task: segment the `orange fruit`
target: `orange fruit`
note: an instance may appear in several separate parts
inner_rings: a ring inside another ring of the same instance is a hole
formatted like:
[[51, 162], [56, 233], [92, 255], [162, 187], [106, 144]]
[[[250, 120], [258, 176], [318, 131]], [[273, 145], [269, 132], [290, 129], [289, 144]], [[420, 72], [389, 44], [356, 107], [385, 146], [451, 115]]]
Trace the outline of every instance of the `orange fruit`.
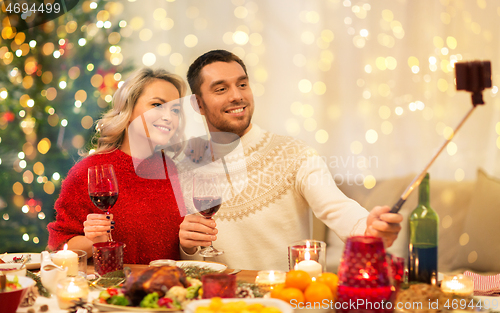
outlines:
[[271, 290], [270, 295], [273, 298], [280, 299], [280, 296], [281, 292], [285, 287], [284, 283], [276, 286]]
[[338, 276], [333, 273], [325, 272], [320, 275], [320, 276], [316, 278], [316, 282], [318, 282], [326, 284], [330, 289], [334, 297], [336, 296], [338, 283]]
[[282, 300], [290, 304], [292, 300], [296, 300], [296, 303], [303, 303], [304, 301], [304, 296], [301, 290], [300, 290], [296, 288], [288, 287], [290, 288], [286, 288], [282, 289], [279, 295], [281, 300]]
[[300, 270], [292, 270], [287, 273], [285, 283], [286, 287], [296, 288], [302, 291], [303, 291], [308, 287], [311, 282], [311, 278], [309, 274], [307, 272]]
[[304, 297], [306, 302], [314, 303], [315, 302], [320, 302], [320, 303], [325, 299], [330, 300], [334, 300], [334, 297], [330, 289], [326, 284], [318, 282], [312, 282], [307, 288], [304, 293]]

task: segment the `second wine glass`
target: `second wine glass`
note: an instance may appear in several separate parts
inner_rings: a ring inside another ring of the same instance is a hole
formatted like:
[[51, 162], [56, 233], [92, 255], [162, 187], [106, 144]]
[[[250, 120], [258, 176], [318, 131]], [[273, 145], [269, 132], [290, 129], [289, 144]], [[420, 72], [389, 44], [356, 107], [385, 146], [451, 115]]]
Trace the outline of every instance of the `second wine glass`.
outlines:
[[[216, 214], [220, 207], [222, 202], [219, 182], [216, 175], [204, 174], [195, 174], [193, 178], [193, 202], [195, 207], [200, 214], [207, 219], [211, 219]], [[200, 250], [200, 255], [204, 257], [214, 257], [223, 254], [223, 251], [215, 249], [212, 244], [210, 246]]]
[[[90, 198], [97, 207], [107, 215], [110, 215], [109, 210], [116, 202], [118, 198], [118, 185], [113, 166], [109, 164], [88, 167], [88, 190]], [[110, 233], [108, 233], [108, 242], [113, 241]]]

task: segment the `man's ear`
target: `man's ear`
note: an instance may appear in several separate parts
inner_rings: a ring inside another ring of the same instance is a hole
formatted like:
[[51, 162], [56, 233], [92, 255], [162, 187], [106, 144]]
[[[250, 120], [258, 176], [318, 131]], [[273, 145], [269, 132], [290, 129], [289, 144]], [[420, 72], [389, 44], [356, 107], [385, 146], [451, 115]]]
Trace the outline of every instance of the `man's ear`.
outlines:
[[194, 110], [195, 111], [202, 115], [205, 115], [203, 106], [201, 98], [197, 95], [192, 95], [191, 98], [191, 103], [192, 107]]

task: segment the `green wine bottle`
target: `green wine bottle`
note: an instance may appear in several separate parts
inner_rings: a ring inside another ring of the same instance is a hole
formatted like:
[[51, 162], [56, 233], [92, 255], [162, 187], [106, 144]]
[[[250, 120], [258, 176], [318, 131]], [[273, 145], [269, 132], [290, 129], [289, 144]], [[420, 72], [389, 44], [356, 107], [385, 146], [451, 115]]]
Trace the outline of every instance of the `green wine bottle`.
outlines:
[[409, 221], [410, 227], [409, 260], [408, 265], [409, 275], [408, 277], [409, 283], [424, 283], [436, 285], [437, 281], [438, 241], [438, 230], [439, 218], [436, 212], [430, 207], [429, 184], [429, 175], [428, 172], [420, 184], [419, 189], [419, 202], [417, 207], [412, 212]]

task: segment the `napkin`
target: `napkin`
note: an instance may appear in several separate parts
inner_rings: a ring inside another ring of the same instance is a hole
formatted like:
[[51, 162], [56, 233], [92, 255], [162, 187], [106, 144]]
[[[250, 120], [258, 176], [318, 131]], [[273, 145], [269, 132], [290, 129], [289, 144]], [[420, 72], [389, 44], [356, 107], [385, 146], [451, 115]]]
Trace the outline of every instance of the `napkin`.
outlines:
[[479, 296], [485, 296], [500, 295], [500, 274], [494, 275], [482, 275], [474, 273], [469, 271], [464, 271], [464, 275], [472, 278], [474, 285], [474, 295]]

